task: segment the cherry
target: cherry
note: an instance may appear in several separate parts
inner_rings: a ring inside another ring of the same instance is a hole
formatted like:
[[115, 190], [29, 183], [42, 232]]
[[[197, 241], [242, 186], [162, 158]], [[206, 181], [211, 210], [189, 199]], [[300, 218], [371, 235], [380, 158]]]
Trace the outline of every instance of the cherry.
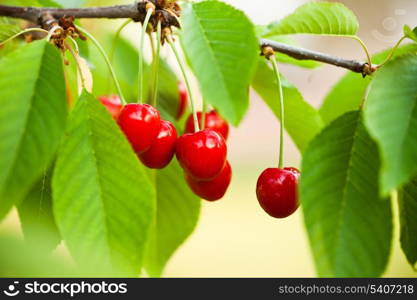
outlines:
[[144, 165], [150, 168], [157, 169], [161, 169], [165, 167], [169, 164], [172, 159], [175, 152], [175, 147], [177, 139], [177, 133], [175, 128], [170, 121], [161, 120], [161, 124], [159, 133], [157, 137], [154, 141], [149, 149], [138, 156]]
[[[215, 130], [223, 136], [225, 140], [227, 140], [229, 132], [229, 126], [227, 122], [218, 114], [216, 110], [213, 110], [207, 113], [206, 112], [205, 120], [205, 124], [204, 128], [207, 128]], [[188, 118], [186, 122], [185, 132], [187, 133], [191, 133], [195, 131], [194, 126], [194, 122], [192, 114], [188, 117]], [[197, 115], [199, 124], [201, 124], [202, 116], [202, 112], [198, 112]]]
[[140, 154], [149, 149], [159, 134], [161, 125], [159, 112], [153, 107], [147, 104], [126, 104], [119, 115], [118, 122], [121, 129], [125, 134], [135, 151]]
[[228, 161], [225, 166], [219, 175], [213, 179], [209, 181], [198, 181], [194, 179], [189, 175], [185, 173], [185, 178], [189, 186], [194, 193], [200, 197], [206, 200], [210, 201], [214, 201], [218, 200], [222, 198], [226, 192], [230, 184], [232, 175], [232, 170]]
[[179, 98], [179, 104], [176, 119], [179, 120], [183, 115], [186, 109], [186, 108], [188, 101], [188, 95], [186, 87], [184, 83], [180, 81], [178, 84]]
[[100, 102], [104, 105], [112, 116], [114, 120], [117, 120], [123, 107], [121, 100], [118, 95], [112, 95], [110, 96], [101, 96], [98, 98]]
[[295, 212], [299, 206], [297, 189], [300, 172], [295, 168], [286, 168], [282, 169], [276, 168], [267, 168], [260, 176], [257, 183], [257, 187], [256, 191], [258, 200], [262, 208], [271, 216], [277, 218], [284, 218], [289, 216]]
[[188, 174], [196, 180], [205, 181], [213, 180], [223, 169], [226, 163], [227, 149], [226, 143], [223, 137], [215, 131], [211, 129], [206, 129], [195, 133], [191, 133], [185, 134], [178, 139], [177, 144], [176, 156], [182, 167]]

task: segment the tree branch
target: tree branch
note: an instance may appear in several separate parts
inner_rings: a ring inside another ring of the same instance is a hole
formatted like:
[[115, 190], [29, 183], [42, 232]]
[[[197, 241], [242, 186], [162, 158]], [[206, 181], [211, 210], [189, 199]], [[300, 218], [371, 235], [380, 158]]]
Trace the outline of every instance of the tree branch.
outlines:
[[72, 16], [76, 18], [108, 18], [112, 19], [121, 18], [130, 18], [136, 21], [143, 21], [146, 13], [145, 8], [145, 2], [140, 2], [136, 4], [101, 7], [75, 8], [67, 8], [69, 9], [58, 8], [22, 7], [0, 5], [0, 16], [3, 16], [22, 19], [37, 23], [45, 15], [50, 15], [57, 19], [67, 16]]
[[292, 46], [274, 41], [263, 39], [261, 41], [261, 47], [265, 47], [269, 46], [273, 48], [277, 52], [283, 53], [298, 60], [312, 60], [344, 68], [357, 73], [365, 74], [369, 74], [369, 67], [367, 63], [357, 61], [353, 60], [348, 60], [338, 57], [314, 51], [297, 47]]
[[[57, 8], [23, 7], [0, 5], [0, 16], [18, 18], [42, 25], [45, 17], [59, 19], [66, 16], [72, 16], [76, 18], [108, 18], [112, 19], [121, 18], [129, 18], [142, 23], [146, 15], [145, 2], [139, 2], [134, 4], [102, 7], [74, 8], [67, 9]], [[372, 68], [365, 63], [352, 60], [348, 60], [314, 51], [288, 45], [265, 39], [260, 40], [260, 47], [270, 46], [277, 52], [283, 53], [298, 60], [312, 60], [344, 68], [354, 72], [365, 75], [373, 73]], [[166, 25], [179, 26], [176, 18], [172, 16], [168, 16]]]

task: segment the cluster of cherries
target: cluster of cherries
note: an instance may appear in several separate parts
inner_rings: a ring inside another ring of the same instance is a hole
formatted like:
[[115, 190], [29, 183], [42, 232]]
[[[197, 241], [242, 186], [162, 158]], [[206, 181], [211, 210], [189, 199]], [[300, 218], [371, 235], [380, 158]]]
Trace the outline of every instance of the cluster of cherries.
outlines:
[[[186, 121], [185, 134], [178, 138], [177, 131], [171, 122], [162, 119], [157, 109], [148, 104], [131, 103], [123, 106], [118, 96], [104, 96], [99, 98], [102, 104], [106, 107], [125, 135], [142, 163], [149, 168], [156, 169], [165, 168], [171, 161], [175, 153], [181, 166], [184, 170], [186, 182], [194, 193], [205, 200], [214, 201], [221, 199], [227, 190], [231, 181], [232, 171], [227, 158], [227, 151], [226, 140], [228, 136], [229, 127], [226, 121], [214, 110], [206, 113], [204, 125], [202, 130], [195, 132], [192, 114]], [[184, 86], [179, 84], [179, 105], [177, 119], [183, 115], [187, 102], [188, 96]], [[202, 120], [202, 112], [197, 113], [199, 125]]]
[[[161, 169], [167, 166], [175, 154], [181, 166], [184, 170], [186, 182], [194, 193], [205, 200], [214, 201], [221, 199], [226, 192], [231, 182], [232, 172], [230, 164], [227, 160], [227, 147], [226, 143], [229, 133], [229, 124], [214, 110], [206, 113], [204, 118], [201, 112], [197, 113], [198, 124], [204, 119], [204, 125], [202, 130], [195, 132], [194, 119], [191, 114], [186, 121], [185, 134], [178, 138], [176, 129], [171, 122], [161, 119], [157, 109], [147, 104], [128, 104], [123, 106], [118, 96], [99, 98], [117, 122], [140, 159], [145, 166], [155, 169]], [[286, 218], [295, 212], [299, 206], [297, 191], [300, 172], [295, 168], [268, 168], [260, 176], [257, 183], [256, 194], [261, 207], [271, 216], [277, 218]], [[179, 103], [177, 119], [181, 118], [185, 111], [188, 97], [185, 87], [180, 83], [179, 88]]]
[[[177, 158], [185, 172], [185, 178], [189, 186], [195, 194], [209, 201], [215, 201], [222, 198], [226, 192], [230, 184], [232, 175], [232, 169], [227, 159], [227, 147], [226, 142], [229, 132], [229, 124], [214, 110], [205, 114], [204, 129], [195, 134], [194, 120], [192, 115], [189, 116], [186, 122], [185, 134], [179, 138], [177, 146]], [[199, 111], [196, 116], [200, 125], [202, 122], [203, 114]]]

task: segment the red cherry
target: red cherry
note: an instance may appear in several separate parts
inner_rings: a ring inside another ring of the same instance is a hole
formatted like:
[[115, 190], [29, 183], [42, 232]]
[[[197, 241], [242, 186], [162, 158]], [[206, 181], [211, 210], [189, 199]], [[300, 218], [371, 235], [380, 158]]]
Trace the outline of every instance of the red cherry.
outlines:
[[120, 114], [118, 120], [119, 126], [126, 136], [135, 151], [140, 154], [149, 149], [157, 137], [159, 133], [161, 125], [159, 112], [153, 107], [147, 104], [126, 104]]
[[271, 216], [277, 218], [284, 218], [289, 216], [295, 212], [299, 206], [297, 189], [300, 172], [295, 168], [286, 168], [282, 169], [274, 168], [268, 168], [260, 176], [257, 183], [257, 187], [256, 191], [258, 200], [262, 208]]
[[185, 178], [189, 186], [194, 193], [200, 197], [206, 200], [210, 201], [214, 201], [218, 200], [222, 198], [226, 192], [230, 184], [232, 175], [232, 170], [228, 161], [225, 166], [219, 175], [210, 181], [197, 181], [193, 179], [189, 174], [185, 174]]
[[113, 95], [111, 96], [101, 96], [98, 98], [100, 102], [104, 105], [112, 116], [114, 120], [117, 120], [123, 107], [121, 100], [118, 95]]
[[[206, 114], [205, 120], [205, 124], [204, 128], [207, 128], [212, 129], [218, 132], [219, 133], [227, 140], [229, 132], [229, 126], [227, 122], [214, 110], [213, 110], [207, 113]], [[195, 131], [194, 128], [194, 120], [192, 114], [188, 117], [188, 118], [186, 122], [185, 132], [188, 133], [192, 133]], [[201, 124], [202, 114], [202, 112], [198, 112], [197, 115], [199, 124]]]
[[186, 108], [188, 101], [188, 95], [186, 87], [184, 83], [183, 82], [179, 82], [178, 84], [179, 98], [179, 104], [176, 119], [179, 120], [183, 115], [186, 109]]
[[170, 121], [161, 120], [161, 125], [159, 133], [157, 137], [154, 141], [149, 149], [138, 156], [144, 165], [150, 168], [157, 169], [161, 169], [165, 167], [169, 164], [172, 159], [175, 152], [175, 148], [177, 137], [177, 133], [175, 128]]
[[191, 133], [185, 134], [178, 139], [177, 143], [176, 156], [182, 167], [186, 172], [196, 180], [205, 181], [213, 180], [223, 169], [226, 163], [227, 149], [226, 143], [223, 137], [216, 132], [210, 129], [206, 129], [195, 133]]

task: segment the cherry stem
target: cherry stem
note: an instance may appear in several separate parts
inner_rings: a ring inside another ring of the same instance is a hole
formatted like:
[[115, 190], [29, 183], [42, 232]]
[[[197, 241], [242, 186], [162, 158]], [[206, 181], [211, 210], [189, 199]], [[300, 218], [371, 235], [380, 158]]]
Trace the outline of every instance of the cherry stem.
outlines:
[[50, 33], [46, 30], [39, 28], [30, 28], [21, 31], [12, 36], [0, 43], [0, 47], [1, 46], [18, 37], [23, 34], [31, 32], [42, 32], [46, 34]]
[[79, 26], [77, 26], [78, 29], [90, 39], [99, 51], [104, 59], [109, 69], [120, 98], [123, 105], [126, 105], [127, 103], [124, 97], [118, 80], [114, 70], [110, 61], [105, 51], [97, 39], [96, 40], [92, 34], [91, 34], [86, 30]]
[[347, 36], [355, 40], [360, 44], [363, 49], [365, 53], [367, 58], [367, 62], [370, 67], [372, 67], [372, 61], [370, 53], [366, 45], [358, 36], [354, 35], [351, 36]]
[[49, 43], [51, 39], [55, 32], [59, 29], [63, 30], [62, 29], [61, 26], [57, 25], [56, 25], [51, 28], [53, 29], [50, 29], [46, 38], [46, 39]]
[[[111, 50], [109, 56], [110, 61], [113, 65], [115, 52], [116, 51], [117, 43], [120, 37], [121, 33], [126, 26], [132, 22], [132, 19], [128, 19], [120, 26], [116, 32], [112, 42], [112, 45]], [[107, 93], [109, 92], [110, 88], [110, 84], [106, 85], [108, 86]]]
[[185, 68], [185, 63], [183, 62], [170, 35], [167, 35], [167, 40], [172, 49], [174, 53], [183, 75], [187, 90], [189, 96], [191, 109], [194, 121], [194, 125], [195, 131], [196, 132], [200, 131], [200, 128], [198, 120], [197, 113], [195, 109], [193, 94], [191, 88], [191, 87]]
[[148, 9], [146, 13], [146, 15], [145, 19], [143, 23], [140, 39], [139, 50], [139, 69], [138, 67], [139, 73], [139, 84], [138, 99], [138, 103], [142, 103], [143, 99], [144, 81], [143, 66], [144, 54], [143, 56], [144, 48], [144, 41], [149, 21], [152, 15], [154, 10], [152, 9]]
[[82, 71], [82, 69], [79, 62], [78, 57], [78, 53], [77, 53], [66, 43], [65, 42], [65, 46], [69, 51], [73, 57], [76, 63], [79, 76], [80, 76], [80, 78], [82, 89], [87, 90], [86, 85], [86, 80]]
[[75, 51], [78, 55], [80, 53], [79, 48], [79, 46], [75, 39], [69, 36], [67, 38], [71, 41], [75, 49]]
[[276, 78], [278, 88], [280, 104], [280, 136], [279, 157], [279, 161], [278, 166], [279, 168], [283, 168], [284, 160], [284, 130], [285, 124], [284, 103], [284, 98], [281, 80], [275, 55], [271, 55], [269, 59], [271, 61]]
[[378, 70], [380, 68], [389, 62], [393, 57], [396, 51], [404, 40], [408, 37], [404, 36], [396, 43], [396, 44], [392, 49], [388, 56], [387, 57], [382, 63], [377, 66]]
[[205, 129], [206, 125], [205, 127], [206, 118], [207, 108], [208, 108], [206, 103], [203, 99], [202, 113], [201, 124], [201, 128], [204, 129]]
[[[157, 105], [158, 92], [159, 76], [159, 70], [160, 56], [161, 42], [160, 44], [161, 36], [161, 23], [159, 22], [158, 21], [157, 28], [156, 40], [157, 42], [155, 51], [153, 51], [154, 55], [154, 60], [153, 65], [154, 71], [153, 69], [154, 78], [153, 91], [152, 104], [155, 108]], [[153, 41], [152, 36], [151, 37], [151, 41]]]
[[152, 33], [150, 33], [148, 34], [150, 43], [151, 50], [152, 56], [153, 54], [152, 58], [153, 60], [155, 53], [155, 43], [153, 38]]

